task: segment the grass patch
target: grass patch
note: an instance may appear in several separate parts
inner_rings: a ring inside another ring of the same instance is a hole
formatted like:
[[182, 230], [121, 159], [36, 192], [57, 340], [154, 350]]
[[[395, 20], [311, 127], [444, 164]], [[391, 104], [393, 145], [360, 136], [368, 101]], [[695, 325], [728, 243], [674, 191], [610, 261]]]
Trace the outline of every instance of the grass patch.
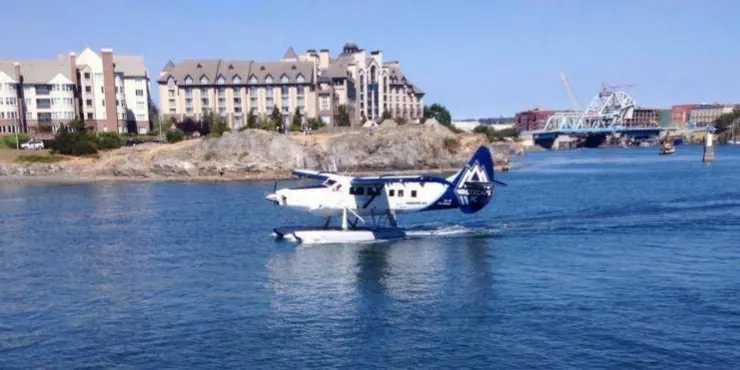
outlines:
[[28, 154], [18, 156], [17, 161], [24, 163], [54, 163], [59, 162], [65, 160], [65, 158], [53, 155]]

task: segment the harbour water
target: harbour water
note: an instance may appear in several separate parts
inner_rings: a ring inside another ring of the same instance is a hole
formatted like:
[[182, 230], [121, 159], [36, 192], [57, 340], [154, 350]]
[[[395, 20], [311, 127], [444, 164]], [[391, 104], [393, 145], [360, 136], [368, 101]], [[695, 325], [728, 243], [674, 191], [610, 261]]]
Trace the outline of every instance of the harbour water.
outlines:
[[522, 158], [527, 167], [498, 176], [511, 186], [497, 189], [495, 200], [482, 212], [467, 218], [457, 211], [410, 215], [399, 220], [412, 230], [407, 240], [370, 245], [296, 246], [274, 241], [269, 232], [276, 225], [320, 222], [311, 216], [287, 213], [262, 200], [272, 183], [162, 183], [0, 186], [0, 369], [144, 368], [241, 369], [397, 368], [698, 369], [734, 368], [740, 363], [740, 148], [716, 147], [716, 160], [708, 166], [701, 163], [701, 147], [679, 146], [676, 156], [659, 156], [656, 148], [587, 150], [527, 154]]

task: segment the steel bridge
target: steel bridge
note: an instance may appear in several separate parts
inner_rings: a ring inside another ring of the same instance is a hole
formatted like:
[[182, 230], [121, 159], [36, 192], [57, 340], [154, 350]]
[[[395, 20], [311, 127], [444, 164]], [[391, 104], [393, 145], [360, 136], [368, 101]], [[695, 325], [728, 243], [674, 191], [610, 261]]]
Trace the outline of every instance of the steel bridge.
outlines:
[[559, 135], [575, 135], [608, 134], [623, 133], [629, 135], [648, 135], [660, 132], [661, 128], [656, 122], [643, 126], [624, 126], [625, 119], [631, 118], [635, 105], [635, 99], [617, 86], [610, 86], [604, 85], [599, 92], [591, 101], [586, 109], [582, 111], [559, 112], [549, 117], [544, 126], [540, 130], [523, 131], [519, 134], [526, 135], [532, 135], [537, 139], [553, 138]]

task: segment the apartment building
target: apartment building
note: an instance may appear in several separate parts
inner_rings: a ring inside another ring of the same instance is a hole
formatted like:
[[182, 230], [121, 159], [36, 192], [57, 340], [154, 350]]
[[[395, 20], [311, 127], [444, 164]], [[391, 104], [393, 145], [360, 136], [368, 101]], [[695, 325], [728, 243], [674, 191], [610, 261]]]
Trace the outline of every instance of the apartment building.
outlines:
[[131, 132], [146, 133], [149, 129], [149, 81], [142, 56], [117, 56], [109, 49], [104, 49], [98, 54], [87, 48], [78, 57], [74, 52], [56, 59], [32, 61], [0, 61], [0, 135], [7, 135], [16, 132], [26, 132], [37, 137], [51, 137], [62, 124], [78, 118], [86, 122], [88, 126], [102, 132]]
[[734, 110], [734, 105], [712, 104], [695, 105], [690, 111], [687, 118], [698, 126], [705, 126], [711, 124], [721, 115], [726, 113], [730, 113]]
[[661, 121], [661, 109], [653, 108], [635, 107], [624, 119], [623, 125], [627, 127], [644, 127], [659, 126]]
[[328, 124], [334, 124], [341, 105], [346, 106], [352, 125], [357, 125], [364, 119], [379, 119], [385, 109], [394, 116], [415, 120], [421, 119], [424, 93], [406, 78], [397, 62], [384, 63], [380, 50], [369, 54], [352, 43], [347, 43], [338, 57], [332, 59], [328, 49], [322, 49], [318, 52], [311, 48], [300, 56], [290, 47], [280, 60], [264, 62], [214, 59], [188, 60], [177, 63], [169, 62], [161, 71], [159, 80], [160, 106], [163, 114], [179, 119], [186, 117], [199, 118], [210, 112], [226, 117], [233, 129], [245, 125], [248, 111], [261, 118], [268, 117], [277, 105], [285, 124], [289, 123], [297, 108], [305, 118], [320, 117]]

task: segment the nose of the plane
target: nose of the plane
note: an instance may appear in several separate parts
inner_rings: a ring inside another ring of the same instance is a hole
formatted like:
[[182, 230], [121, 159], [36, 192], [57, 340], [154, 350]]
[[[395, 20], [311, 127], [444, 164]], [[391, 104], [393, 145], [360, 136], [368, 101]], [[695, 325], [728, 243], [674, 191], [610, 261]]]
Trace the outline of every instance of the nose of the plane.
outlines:
[[273, 193], [266, 196], [265, 199], [272, 202], [278, 202], [278, 195], [275, 193]]

